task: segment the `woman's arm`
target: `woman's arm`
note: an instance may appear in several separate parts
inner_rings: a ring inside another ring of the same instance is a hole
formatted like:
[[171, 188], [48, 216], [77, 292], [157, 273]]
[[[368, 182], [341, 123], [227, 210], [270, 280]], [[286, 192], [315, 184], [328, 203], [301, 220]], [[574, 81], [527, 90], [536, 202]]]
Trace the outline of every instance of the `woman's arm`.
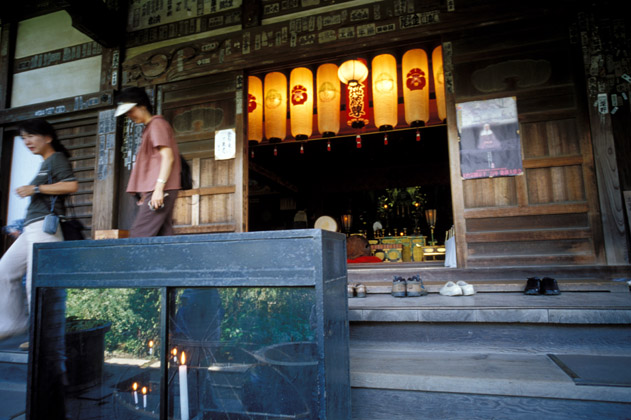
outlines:
[[[78, 190], [78, 181], [62, 181], [52, 184], [45, 184], [39, 185], [39, 193], [49, 195], [64, 195], [74, 193]], [[17, 194], [21, 197], [26, 197], [31, 196], [35, 194], [35, 185], [26, 185], [17, 188], [16, 190]]]
[[167, 180], [168, 180], [172, 170], [174, 161], [174, 157], [173, 150], [169, 147], [164, 146], [159, 148], [159, 152], [161, 156], [161, 161], [158, 179], [156, 182], [154, 190], [151, 199], [151, 206], [154, 208], [160, 208], [164, 202], [164, 188]]

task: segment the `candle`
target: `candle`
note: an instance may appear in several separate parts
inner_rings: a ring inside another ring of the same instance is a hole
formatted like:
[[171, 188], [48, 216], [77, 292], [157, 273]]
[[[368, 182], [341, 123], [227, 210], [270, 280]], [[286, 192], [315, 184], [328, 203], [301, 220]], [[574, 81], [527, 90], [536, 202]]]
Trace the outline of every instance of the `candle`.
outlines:
[[137, 396], [138, 383], [136, 382], [134, 382], [132, 386], [134, 399], [134, 402], [137, 406], [138, 402], [138, 394]]
[[179, 374], [180, 394], [180, 398], [181, 420], [189, 420], [189, 411], [188, 394], [187, 371], [186, 360], [184, 351], [181, 355], [181, 363], [179, 367]]
[[147, 404], [147, 387], [145, 387], [143, 386], [141, 390], [141, 391], [143, 395], [143, 408], [145, 408], [146, 410]]
[[174, 363], [177, 363], [177, 355], [178, 351], [177, 348], [173, 348], [171, 354], [172, 352], [173, 358]]
[[153, 348], [154, 344], [153, 340], [150, 340], [148, 344], [149, 348], [149, 355], [152, 355], [153, 353]]

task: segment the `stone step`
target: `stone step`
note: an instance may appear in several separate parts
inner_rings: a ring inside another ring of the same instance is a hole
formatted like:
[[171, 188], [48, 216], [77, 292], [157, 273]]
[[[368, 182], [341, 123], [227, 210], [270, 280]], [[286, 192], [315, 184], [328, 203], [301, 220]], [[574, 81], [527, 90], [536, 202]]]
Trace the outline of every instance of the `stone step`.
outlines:
[[387, 294], [373, 294], [363, 298], [349, 298], [349, 321], [354, 322], [415, 322], [504, 323], [567, 324], [631, 324], [631, 293], [587, 292], [563, 292], [557, 296], [528, 296], [521, 293], [477, 293], [471, 296], [444, 296], [432, 293], [426, 296], [397, 298]]
[[568, 374], [555, 363], [549, 356], [543, 354], [511, 353], [483, 353], [463, 351], [426, 351], [419, 349], [394, 350], [385, 343], [381, 348], [363, 348], [357, 345], [353, 346], [350, 360], [351, 386], [355, 388], [366, 388], [432, 392], [455, 393], [519, 397], [601, 401], [606, 402], [631, 403], [631, 387], [613, 386], [585, 386], [577, 385]]

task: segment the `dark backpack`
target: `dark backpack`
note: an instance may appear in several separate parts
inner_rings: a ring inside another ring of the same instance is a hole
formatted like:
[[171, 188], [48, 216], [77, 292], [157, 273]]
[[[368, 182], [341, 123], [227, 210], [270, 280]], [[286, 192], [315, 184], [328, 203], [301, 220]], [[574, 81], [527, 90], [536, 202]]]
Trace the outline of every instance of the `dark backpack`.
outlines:
[[189, 165], [182, 155], [180, 154], [181, 167], [181, 171], [180, 175], [181, 177], [181, 190], [189, 190], [193, 188], [193, 184], [191, 170]]

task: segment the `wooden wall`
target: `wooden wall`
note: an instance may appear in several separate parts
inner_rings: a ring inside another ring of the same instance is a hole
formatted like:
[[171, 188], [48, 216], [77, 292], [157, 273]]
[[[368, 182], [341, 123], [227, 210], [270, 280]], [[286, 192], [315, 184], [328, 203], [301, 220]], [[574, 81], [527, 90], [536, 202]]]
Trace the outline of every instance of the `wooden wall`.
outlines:
[[[505, 97], [516, 97], [519, 119], [524, 173], [520, 176], [462, 180], [456, 154], [452, 154], [452, 192], [462, 191], [462, 197], [454, 197], [461, 262], [466, 266], [563, 264], [596, 264], [605, 261], [591, 142], [579, 83], [576, 78], [575, 54], [565, 31], [549, 27], [534, 33], [529, 26], [505, 25], [453, 40], [454, 103]], [[458, 139], [451, 138], [452, 148], [456, 148]], [[532, 71], [535, 66], [549, 71]], [[489, 80], [484, 80], [484, 73], [490, 74]]]

